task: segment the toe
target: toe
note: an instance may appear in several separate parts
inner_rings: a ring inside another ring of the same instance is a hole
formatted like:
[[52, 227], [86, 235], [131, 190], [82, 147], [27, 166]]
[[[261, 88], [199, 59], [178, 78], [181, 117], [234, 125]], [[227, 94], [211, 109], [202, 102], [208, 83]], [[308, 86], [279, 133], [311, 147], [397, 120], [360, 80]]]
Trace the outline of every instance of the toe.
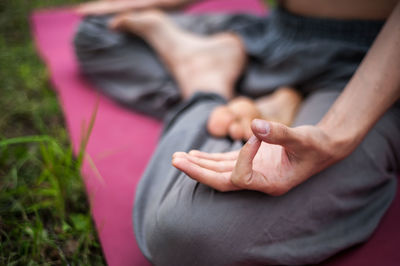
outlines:
[[232, 139], [236, 140], [240, 140], [244, 138], [245, 137], [243, 127], [239, 121], [234, 121], [236, 122], [231, 123], [229, 127], [229, 134]]
[[234, 113], [241, 117], [247, 117], [250, 119], [252, 119], [260, 117], [261, 115], [254, 101], [249, 98], [245, 97], [238, 97], [230, 102], [228, 106], [229, 109]]
[[244, 135], [244, 139], [247, 140], [253, 135], [253, 133], [251, 129], [251, 123], [252, 119], [246, 118], [242, 118], [240, 122], [241, 125], [243, 129]]
[[231, 112], [229, 110], [226, 106], [220, 106], [215, 108], [208, 119], [207, 128], [210, 134], [217, 137], [224, 137], [228, 135], [229, 129], [230, 124], [235, 120], [235, 115]]

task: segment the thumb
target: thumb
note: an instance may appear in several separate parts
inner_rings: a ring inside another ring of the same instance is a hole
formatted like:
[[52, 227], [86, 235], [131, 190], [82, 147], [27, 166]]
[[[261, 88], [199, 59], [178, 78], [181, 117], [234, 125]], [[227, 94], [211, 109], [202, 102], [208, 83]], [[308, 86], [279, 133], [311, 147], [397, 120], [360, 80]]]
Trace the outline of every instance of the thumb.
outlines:
[[252, 168], [253, 164], [253, 160], [262, 142], [254, 135], [250, 137], [250, 138], [242, 148], [240, 151], [236, 164], [231, 176], [231, 181], [235, 186], [239, 187], [244, 188], [249, 185], [251, 181], [253, 169]]
[[295, 144], [298, 144], [299, 139], [296, 133], [292, 128], [288, 127], [283, 124], [259, 119], [254, 119], [251, 124], [251, 128], [255, 136], [259, 139], [267, 143], [272, 144], [280, 145], [289, 148]]

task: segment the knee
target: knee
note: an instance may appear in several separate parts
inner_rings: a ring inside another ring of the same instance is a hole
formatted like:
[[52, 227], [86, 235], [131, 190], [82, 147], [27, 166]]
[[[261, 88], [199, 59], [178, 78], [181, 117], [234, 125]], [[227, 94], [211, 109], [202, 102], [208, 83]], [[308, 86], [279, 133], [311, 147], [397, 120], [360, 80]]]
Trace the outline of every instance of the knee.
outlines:
[[220, 224], [218, 217], [213, 217], [202, 211], [193, 206], [192, 209], [188, 209], [184, 203], [173, 208], [166, 206], [161, 207], [158, 212], [154, 217], [155, 221], [154, 226], [149, 233], [146, 240], [151, 256], [152, 262], [156, 265], [231, 265], [239, 251], [235, 248], [234, 241], [226, 229], [229, 225]]

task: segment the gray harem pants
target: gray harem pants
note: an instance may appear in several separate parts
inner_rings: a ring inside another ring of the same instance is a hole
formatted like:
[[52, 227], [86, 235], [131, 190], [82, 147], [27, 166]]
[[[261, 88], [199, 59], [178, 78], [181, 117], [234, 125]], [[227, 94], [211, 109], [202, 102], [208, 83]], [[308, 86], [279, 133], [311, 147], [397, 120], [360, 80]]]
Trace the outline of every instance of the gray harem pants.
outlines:
[[[196, 149], [208, 152], [224, 152], [240, 149], [243, 142], [211, 137], [206, 130], [206, 122], [212, 109], [225, 102], [219, 95], [199, 93], [186, 102], [180, 102], [179, 90], [173, 80], [149, 47], [137, 37], [108, 31], [106, 27], [107, 17], [90, 17], [81, 24], [75, 40], [76, 49], [83, 73], [101, 90], [123, 104], [156, 117], [166, 119], [165, 129], [155, 152], [137, 188], [133, 218], [136, 239], [144, 255], [155, 265], [225, 265], [308, 264], [317, 263], [346, 248], [366, 240], [374, 231], [395, 195], [400, 162], [400, 109], [395, 106], [384, 115], [356, 150], [347, 158], [316, 175], [283, 196], [273, 197], [259, 192], [245, 191], [222, 193], [191, 179], [170, 164], [173, 152]], [[294, 86], [304, 94], [305, 98], [293, 125], [315, 124], [323, 117], [353, 74], [378, 32], [383, 23], [366, 21], [344, 21], [306, 18], [293, 15], [283, 10], [275, 10], [267, 19], [245, 15], [221, 16], [172, 16], [180, 25], [201, 34], [207, 34], [224, 30], [235, 31], [244, 41], [249, 58], [249, 64], [236, 88], [239, 93], [252, 97], [265, 95], [282, 85]]]

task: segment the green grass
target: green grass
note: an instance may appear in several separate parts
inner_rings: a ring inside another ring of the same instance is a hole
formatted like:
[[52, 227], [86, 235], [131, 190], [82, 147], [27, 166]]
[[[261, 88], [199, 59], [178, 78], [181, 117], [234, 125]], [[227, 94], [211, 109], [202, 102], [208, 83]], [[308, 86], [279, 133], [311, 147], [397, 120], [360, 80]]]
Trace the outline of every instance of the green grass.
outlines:
[[[0, 7], [0, 265], [101, 265], [105, 264], [90, 212], [80, 173], [82, 153], [74, 158], [59, 105], [49, 84], [47, 71], [37, 56], [32, 40], [28, 23], [29, 14], [35, 8], [80, 2], [71, 0], [0, 0]], [[84, 148], [85, 142], [80, 146]]]

